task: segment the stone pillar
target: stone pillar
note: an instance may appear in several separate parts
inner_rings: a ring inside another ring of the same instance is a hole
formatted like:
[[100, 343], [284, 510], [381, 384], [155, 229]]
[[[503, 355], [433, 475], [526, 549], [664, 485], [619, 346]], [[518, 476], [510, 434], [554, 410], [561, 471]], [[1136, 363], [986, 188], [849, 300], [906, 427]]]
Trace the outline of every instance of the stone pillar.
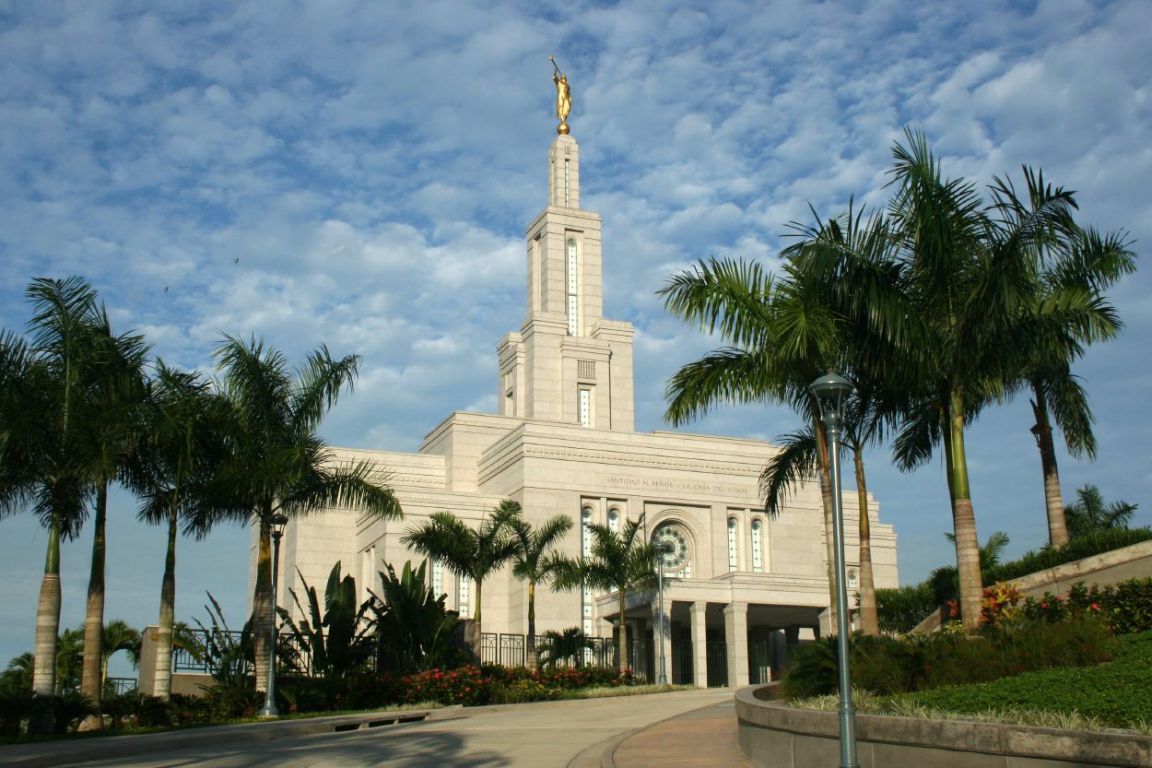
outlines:
[[727, 605], [724, 609], [728, 670], [728, 686], [733, 687], [741, 687], [749, 684], [748, 663], [747, 618], [748, 604], [743, 602], [735, 602]]
[[653, 678], [647, 666], [646, 639], [648, 624], [643, 620], [628, 621], [628, 630], [631, 640], [629, 665], [637, 675], [641, 675], [651, 682]]
[[691, 604], [690, 610], [693, 660], [693, 668], [694, 686], [701, 688], [708, 688], [707, 642], [706, 619], [707, 602], [698, 601]]
[[140, 693], [150, 696], [156, 695], [157, 691], [156, 677], [157, 637], [159, 627], [152, 625], [147, 627], [142, 634], [141, 654], [138, 665], [138, 673], [137, 688]]
[[671, 682], [673, 677], [672, 672], [672, 653], [670, 603], [666, 598], [668, 604], [666, 609], [655, 601], [652, 605], [653, 647], [653, 675], [651, 679], [655, 682], [660, 683], [661, 666], [660, 659], [663, 650], [665, 662], [665, 682]]

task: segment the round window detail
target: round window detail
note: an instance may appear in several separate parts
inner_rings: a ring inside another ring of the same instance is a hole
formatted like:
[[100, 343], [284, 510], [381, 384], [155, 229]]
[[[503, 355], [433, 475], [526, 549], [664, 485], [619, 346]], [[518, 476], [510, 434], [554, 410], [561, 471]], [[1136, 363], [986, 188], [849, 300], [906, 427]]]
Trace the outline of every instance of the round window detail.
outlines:
[[681, 525], [674, 523], [664, 523], [657, 528], [652, 537], [652, 543], [658, 546], [663, 550], [660, 556], [664, 569], [671, 571], [679, 571], [685, 568], [691, 561], [690, 540], [687, 532]]

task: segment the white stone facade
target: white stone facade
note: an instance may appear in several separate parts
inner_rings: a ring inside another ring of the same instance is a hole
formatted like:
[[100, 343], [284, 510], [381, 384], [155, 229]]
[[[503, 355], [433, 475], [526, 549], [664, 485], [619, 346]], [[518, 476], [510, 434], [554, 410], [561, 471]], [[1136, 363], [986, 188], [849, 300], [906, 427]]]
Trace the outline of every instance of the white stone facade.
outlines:
[[[674, 562], [666, 569], [665, 604], [669, 618], [663, 640], [670, 681], [736, 685], [765, 678], [798, 637], [811, 636], [828, 604], [823, 518], [817, 485], [803, 486], [777, 518], [766, 517], [758, 491], [759, 474], [776, 449], [760, 441], [669, 432], [634, 432], [631, 325], [602, 317], [600, 216], [579, 208], [579, 149], [571, 136], [557, 136], [549, 152], [549, 203], [527, 230], [527, 316], [519, 331], [507, 334], [498, 346], [500, 414], [453, 413], [427, 435], [419, 454], [336, 448], [336, 458], [376, 462], [403, 504], [404, 520], [381, 522], [338, 508], [292, 521], [283, 539], [279, 605], [291, 605], [287, 589], [299, 589], [297, 570], [320, 589], [337, 559], [363, 585], [375, 583], [383, 564], [420, 560], [399, 543], [402, 534], [432, 513], [447, 510], [467, 521], [477, 521], [503, 498], [519, 501], [529, 522], [567, 514], [576, 524], [561, 547], [570, 557], [581, 554], [583, 520], [615, 526], [644, 515], [648, 533], [675, 545]], [[537, 632], [581, 626], [588, 634], [611, 637], [618, 607], [614, 596], [552, 592], [544, 586], [537, 592]], [[527, 588], [505, 569], [484, 582], [484, 632], [523, 633], [527, 630]], [[639, 642], [633, 664], [651, 677], [657, 676], [659, 624], [655, 595], [634, 595], [625, 618]], [[895, 533], [879, 520], [875, 502], [870, 503], [875, 581], [881, 587], [898, 585]], [[475, 589], [442, 568], [435, 575], [449, 606], [469, 615]], [[849, 569], [854, 574], [858, 510], [855, 493], [844, 493]]]

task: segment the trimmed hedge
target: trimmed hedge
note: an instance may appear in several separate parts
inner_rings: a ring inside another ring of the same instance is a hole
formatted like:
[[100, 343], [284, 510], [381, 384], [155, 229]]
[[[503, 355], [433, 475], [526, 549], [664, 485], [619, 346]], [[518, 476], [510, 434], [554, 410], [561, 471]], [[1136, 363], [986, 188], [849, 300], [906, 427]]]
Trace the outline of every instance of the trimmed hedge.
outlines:
[[974, 714], [990, 711], [1018, 710], [1074, 713], [1099, 720], [1103, 725], [1121, 728], [1152, 722], [1152, 631], [1124, 637], [1119, 641], [1117, 657], [1110, 663], [1090, 667], [1053, 669], [1028, 673], [983, 684], [941, 688], [893, 697], [891, 701], [922, 706], [950, 712]]
[[1108, 529], [1072, 539], [1063, 547], [1054, 549], [1048, 546], [1026, 553], [1019, 558], [984, 570], [982, 577], [985, 585], [1015, 579], [1039, 571], [1152, 539], [1152, 528], [1141, 527], [1132, 529]]
[[[1088, 616], [1055, 624], [1040, 622], [986, 626], [978, 635], [948, 632], [902, 638], [855, 636], [850, 640], [850, 664], [853, 687], [880, 695], [918, 691], [944, 686], [986, 682], [1027, 672], [1057, 667], [1099, 664], [1112, 659], [1117, 647], [1116, 641], [1104, 624]], [[789, 698], [804, 698], [832, 693], [837, 687], [838, 664], [835, 637], [800, 646], [794, 653], [782, 681], [782, 692]]]

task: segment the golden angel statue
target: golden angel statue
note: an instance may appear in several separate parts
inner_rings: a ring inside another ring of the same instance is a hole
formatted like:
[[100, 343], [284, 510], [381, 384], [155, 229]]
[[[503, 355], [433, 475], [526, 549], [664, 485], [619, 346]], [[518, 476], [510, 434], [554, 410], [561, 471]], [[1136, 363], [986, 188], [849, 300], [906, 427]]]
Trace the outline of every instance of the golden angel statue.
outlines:
[[557, 90], [556, 103], [556, 115], [560, 122], [557, 128], [557, 133], [562, 135], [569, 134], [567, 119], [571, 110], [571, 93], [566, 75], [560, 71], [554, 56], [549, 57], [554, 67], [553, 80]]

